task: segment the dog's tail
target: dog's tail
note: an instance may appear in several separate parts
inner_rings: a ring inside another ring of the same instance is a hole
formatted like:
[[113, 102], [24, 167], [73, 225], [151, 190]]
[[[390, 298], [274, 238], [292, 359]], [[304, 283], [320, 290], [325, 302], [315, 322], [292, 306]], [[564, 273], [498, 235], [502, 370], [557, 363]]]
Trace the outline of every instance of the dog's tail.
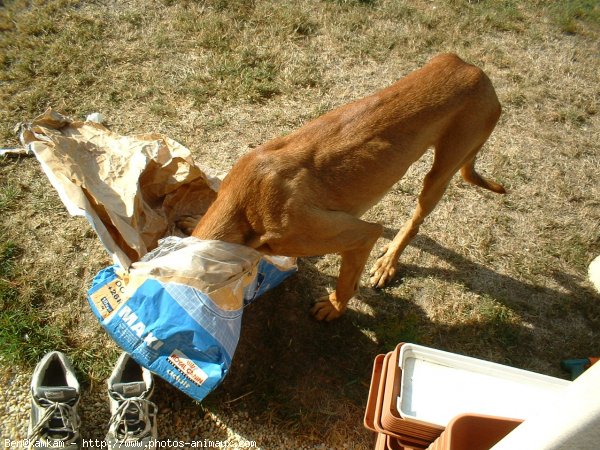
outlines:
[[460, 171], [462, 176], [464, 180], [470, 183], [481, 187], [487, 189], [496, 193], [505, 194], [506, 192], [505, 188], [502, 185], [484, 178], [476, 172], [474, 167], [475, 163], [475, 158], [473, 158], [462, 167], [461, 167]]

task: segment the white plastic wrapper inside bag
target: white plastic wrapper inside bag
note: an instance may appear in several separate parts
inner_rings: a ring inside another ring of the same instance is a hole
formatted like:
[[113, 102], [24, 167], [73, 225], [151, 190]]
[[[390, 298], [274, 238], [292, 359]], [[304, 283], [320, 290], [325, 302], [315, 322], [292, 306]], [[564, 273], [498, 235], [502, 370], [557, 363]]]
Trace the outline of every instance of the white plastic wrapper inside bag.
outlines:
[[88, 300], [93, 312], [114, 341], [138, 362], [197, 400], [201, 400], [221, 382], [227, 373], [239, 338], [243, 307], [296, 271], [295, 259], [283, 257], [263, 257], [251, 248], [218, 241], [202, 241], [185, 235], [178, 225], [181, 219], [202, 216], [215, 198], [219, 179], [195, 163], [188, 149], [165, 136], [157, 134], [122, 136], [112, 132], [98, 122], [98, 116], [89, 117], [87, 122], [78, 122], [49, 108], [44, 114], [19, 127], [22, 145], [33, 153], [70, 213], [86, 217], [115, 263], [96, 274], [88, 293]]

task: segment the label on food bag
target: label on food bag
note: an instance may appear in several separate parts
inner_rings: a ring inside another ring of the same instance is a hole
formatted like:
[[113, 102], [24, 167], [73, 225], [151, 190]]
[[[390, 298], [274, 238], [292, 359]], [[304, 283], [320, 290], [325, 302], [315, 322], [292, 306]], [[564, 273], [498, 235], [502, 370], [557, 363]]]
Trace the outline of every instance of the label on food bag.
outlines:
[[177, 369], [188, 379], [198, 386], [202, 385], [208, 376], [201, 368], [179, 350], [174, 350], [168, 358], [169, 363]]
[[113, 314], [119, 307], [122, 304], [128, 299], [125, 295], [125, 284], [123, 280], [119, 278], [115, 278], [115, 279], [107, 283], [92, 294], [90, 296], [102, 318], [105, 319]]

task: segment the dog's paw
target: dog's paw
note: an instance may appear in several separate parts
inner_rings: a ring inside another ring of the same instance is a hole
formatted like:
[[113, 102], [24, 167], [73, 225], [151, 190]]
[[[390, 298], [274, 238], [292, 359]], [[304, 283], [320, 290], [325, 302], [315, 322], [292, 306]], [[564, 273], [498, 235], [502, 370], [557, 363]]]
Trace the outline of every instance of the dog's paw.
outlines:
[[376, 288], [380, 288], [384, 287], [387, 283], [391, 281], [396, 274], [396, 260], [385, 253], [383, 256], [378, 259], [370, 271], [370, 283], [372, 287]]
[[335, 297], [335, 293], [333, 293], [328, 296], [325, 296], [317, 300], [311, 309], [311, 313], [317, 320], [322, 321], [326, 321], [328, 322], [338, 318], [344, 313], [346, 306], [341, 304], [337, 301]]

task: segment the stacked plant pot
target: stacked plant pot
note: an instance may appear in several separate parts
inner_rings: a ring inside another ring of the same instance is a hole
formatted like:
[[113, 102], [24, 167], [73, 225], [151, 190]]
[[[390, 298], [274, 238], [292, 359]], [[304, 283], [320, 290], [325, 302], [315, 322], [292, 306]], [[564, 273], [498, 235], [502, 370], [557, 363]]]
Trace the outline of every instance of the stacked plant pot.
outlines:
[[[410, 344], [406, 344], [404, 351], [402, 342], [391, 352], [375, 357], [369, 394], [364, 420], [365, 427], [377, 433], [375, 450], [488, 450], [522, 422], [531, 412], [540, 398], [562, 391], [569, 382], [488, 362]], [[483, 401], [480, 405], [467, 388], [464, 393], [444, 393], [442, 386], [454, 386], [445, 375], [462, 380], [477, 382], [479, 377], [489, 384], [472, 385], [477, 398], [477, 388], [485, 393], [498, 387], [499, 392], [490, 395], [489, 405]], [[515, 398], [522, 398], [524, 402], [514, 402]], [[506, 404], [501, 400], [506, 397], [510, 399]], [[434, 412], [428, 416], [423, 411]], [[459, 370], [453, 371], [455, 365]], [[504, 414], [493, 414], [498, 411]]]
[[461, 414], [452, 419], [444, 431], [428, 448], [428, 450], [489, 450], [522, 422], [523, 420], [475, 414]]
[[393, 449], [426, 449], [446, 428], [431, 424], [427, 425], [402, 418], [396, 407], [396, 400], [400, 393], [401, 368], [399, 366], [399, 355], [402, 344], [399, 344], [394, 351], [386, 354], [379, 355], [375, 358], [369, 395], [364, 421], [365, 426], [369, 429], [378, 433], [376, 450]]

